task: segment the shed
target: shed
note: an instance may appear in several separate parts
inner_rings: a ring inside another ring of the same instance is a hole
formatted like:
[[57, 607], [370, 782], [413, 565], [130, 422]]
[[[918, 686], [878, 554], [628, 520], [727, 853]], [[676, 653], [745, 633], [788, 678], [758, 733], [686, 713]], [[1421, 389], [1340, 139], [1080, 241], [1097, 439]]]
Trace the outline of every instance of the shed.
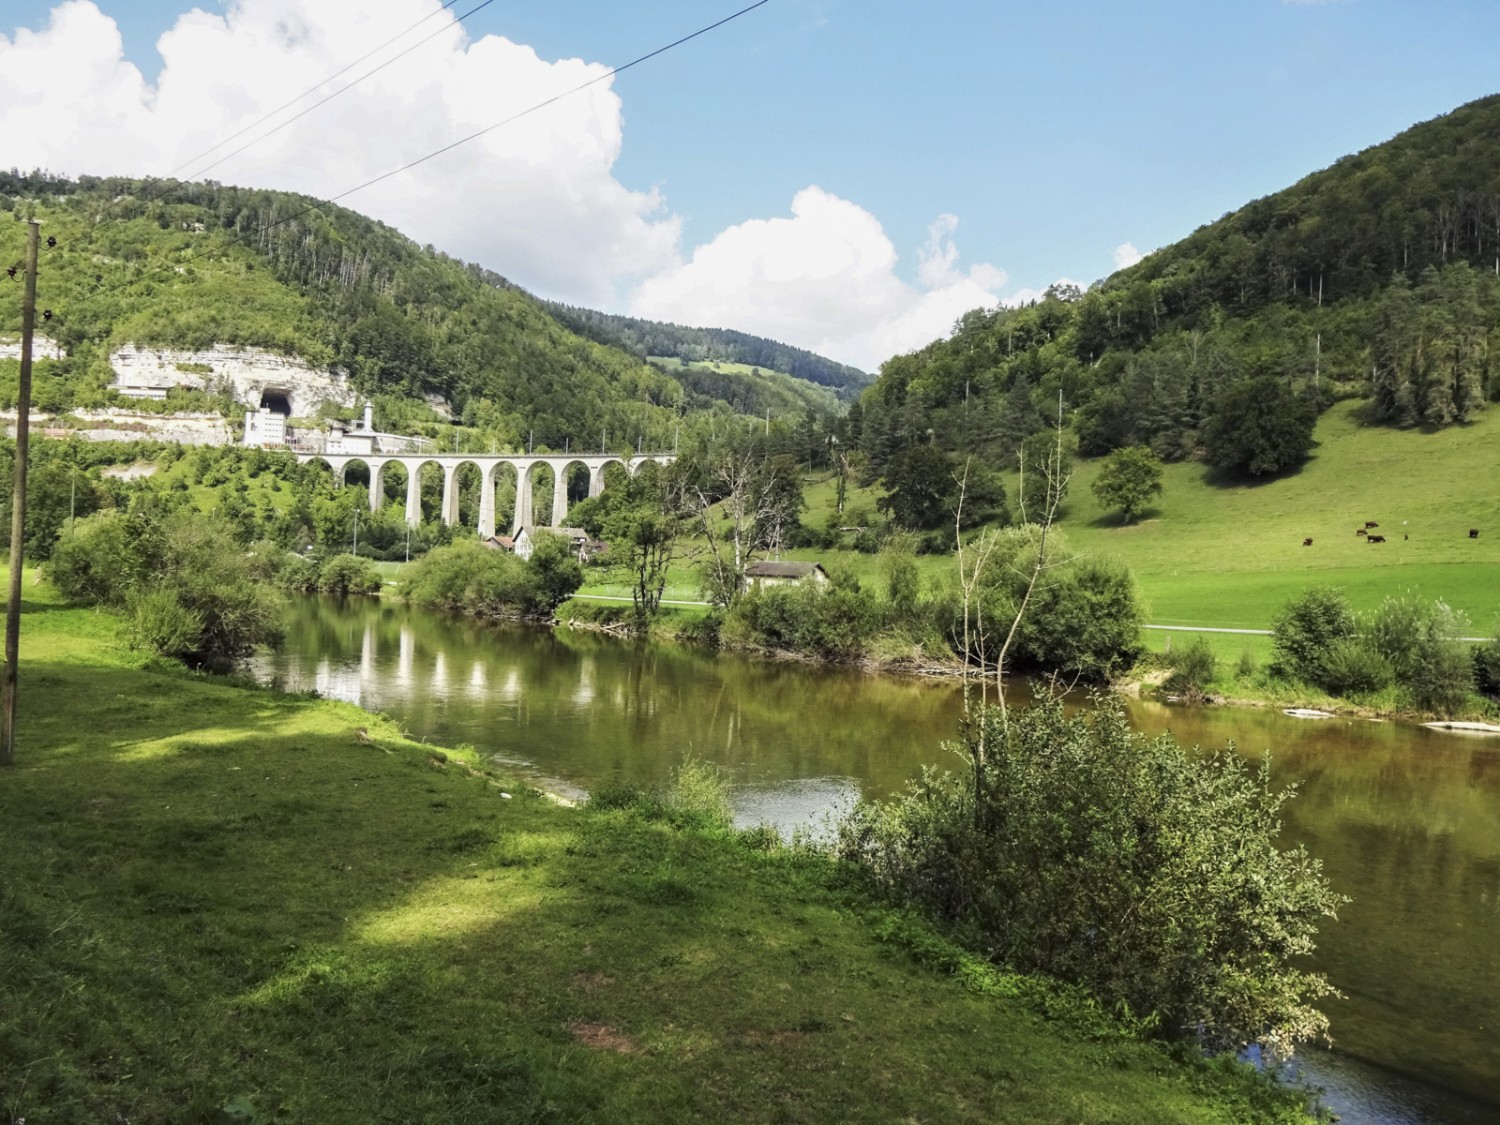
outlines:
[[826, 572], [819, 563], [760, 561], [750, 565], [744, 572], [744, 586], [746, 590], [762, 586], [787, 585], [799, 585], [809, 582], [820, 585], [829, 581]]

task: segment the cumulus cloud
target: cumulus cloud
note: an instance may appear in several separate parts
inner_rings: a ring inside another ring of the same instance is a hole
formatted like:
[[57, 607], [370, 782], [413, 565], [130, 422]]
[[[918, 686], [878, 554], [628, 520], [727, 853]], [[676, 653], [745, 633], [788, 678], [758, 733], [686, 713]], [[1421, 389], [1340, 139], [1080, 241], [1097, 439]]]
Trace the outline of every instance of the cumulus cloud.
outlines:
[[[347, 93], [208, 174], [224, 182], [280, 188], [326, 198], [606, 72], [605, 66], [576, 59], [543, 60], [531, 48], [492, 34], [473, 40], [435, 0], [387, 0], [378, 20], [357, 0], [234, 0], [220, 16], [195, 9], [179, 17], [157, 43], [164, 64], [154, 84], [124, 57], [118, 26], [89, 0], [69, 0], [53, 10], [48, 27], [0, 38], [0, 135], [6, 139], [6, 163], [70, 173], [160, 175], [188, 160], [420, 18], [433, 15], [420, 30], [335, 82], [335, 89], [434, 30], [439, 35]], [[617, 284], [675, 261], [680, 226], [656, 193], [628, 190], [611, 173], [622, 146], [621, 101], [606, 81], [351, 198], [346, 204], [384, 220], [414, 238], [482, 262], [541, 292], [580, 302], [611, 303]], [[182, 171], [190, 178], [205, 160]]]
[[732, 327], [791, 343], [872, 370], [883, 360], [946, 335], [960, 314], [977, 307], [993, 307], [1006, 274], [990, 265], [976, 265], [962, 272], [953, 235], [959, 220], [948, 214], [935, 220], [917, 256], [917, 287], [900, 279], [897, 251], [876, 217], [856, 204], [811, 185], [794, 195], [790, 217], [750, 220], [729, 228], [694, 251], [689, 259], [642, 282], [630, 298], [633, 315], [701, 326]]
[[[991, 265], [962, 265], [955, 240], [958, 217], [941, 214], [916, 253], [914, 277], [904, 280], [895, 248], [874, 214], [812, 186], [796, 194], [789, 217], [743, 221], [687, 253], [681, 245], [681, 224], [658, 192], [630, 190], [613, 176], [624, 141], [621, 99], [605, 81], [343, 201], [420, 241], [497, 270], [543, 296], [656, 318], [762, 333], [866, 368], [946, 334], [964, 311], [996, 305], [1007, 276]], [[426, 15], [420, 29], [334, 82], [323, 94], [358, 77], [423, 36], [439, 33], [403, 59], [206, 174], [222, 182], [288, 190], [326, 199], [607, 72], [595, 61], [540, 58], [532, 48], [494, 34], [473, 39], [436, 0], [383, 0], [376, 20], [362, 0], [230, 0], [214, 13], [195, 8], [180, 16], [156, 43], [163, 65], [153, 81], [124, 56], [120, 29], [92, 0], [66, 0], [53, 10], [47, 27], [0, 37], [0, 128], [6, 164], [72, 174], [165, 175]], [[199, 179], [207, 164], [308, 105], [306, 101], [178, 175]]]
[[1127, 241], [1116, 247], [1113, 253], [1114, 261], [1116, 269], [1125, 269], [1141, 261], [1144, 255], [1131, 243]]

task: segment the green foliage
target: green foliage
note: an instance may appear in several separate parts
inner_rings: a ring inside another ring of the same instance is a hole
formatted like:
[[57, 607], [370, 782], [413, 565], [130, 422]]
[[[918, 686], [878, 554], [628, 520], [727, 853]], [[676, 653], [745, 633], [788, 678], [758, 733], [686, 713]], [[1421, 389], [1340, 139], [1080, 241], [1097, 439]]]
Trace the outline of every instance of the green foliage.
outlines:
[[[1129, 570], [1112, 560], [1071, 556], [1065, 540], [1054, 530], [1048, 540], [1048, 556], [1027, 608], [1016, 627], [1006, 671], [1028, 670], [1100, 681], [1132, 663], [1139, 650], [1140, 609]], [[1022, 603], [1042, 545], [1039, 527], [1030, 526], [983, 533], [964, 546], [974, 580], [966, 630], [962, 595], [956, 582], [934, 596], [931, 615], [957, 655], [980, 667], [993, 668]]]
[[1312, 434], [1319, 413], [1310, 398], [1296, 395], [1284, 382], [1267, 376], [1237, 382], [1224, 391], [1218, 412], [1209, 422], [1203, 435], [1208, 462], [1218, 467], [1255, 476], [1272, 474], [1303, 463], [1314, 445]]
[[1356, 633], [1356, 620], [1347, 600], [1340, 589], [1324, 586], [1312, 586], [1286, 604], [1278, 614], [1273, 627], [1273, 672], [1321, 685], [1326, 677], [1325, 658], [1336, 642], [1352, 640]]
[[1334, 641], [1323, 655], [1319, 685], [1334, 694], [1343, 696], [1380, 691], [1392, 684], [1395, 674], [1390, 663], [1363, 638], [1346, 638]]
[[851, 660], [861, 657], [882, 624], [882, 609], [873, 594], [863, 588], [857, 580], [836, 574], [827, 585], [809, 581], [795, 585], [765, 585], [742, 596], [726, 614], [720, 635], [728, 641], [784, 651], [803, 653], [834, 661]]
[[1217, 662], [1212, 647], [1202, 635], [1196, 635], [1185, 645], [1172, 653], [1172, 672], [1163, 685], [1166, 690], [1199, 698], [1216, 676]]
[[887, 493], [876, 502], [897, 526], [910, 530], [938, 530], [943, 533], [938, 540], [939, 549], [950, 548], [955, 519], [961, 517], [959, 528], [968, 529], [993, 523], [1003, 526], [1011, 521], [1004, 484], [1000, 476], [973, 458], [958, 459], [943, 452], [936, 444], [914, 444], [894, 459], [882, 476]]
[[1428, 602], [1411, 596], [1388, 597], [1369, 618], [1365, 627], [1366, 641], [1392, 668], [1396, 682], [1408, 691], [1417, 709], [1450, 716], [1461, 708], [1474, 687], [1474, 665], [1469, 646], [1460, 639], [1468, 630], [1467, 619], [1441, 601]]
[[839, 848], [888, 898], [924, 909], [997, 962], [1024, 971], [1039, 971], [1082, 985], [1107, 1004], [1150, 1019], [1168, 1037], [1193, 1039], [1214, 1050], [1234, 1050], [1258, 1041], [1276, 1056], [1289, 1055], [1295, 1044], [1326, 1034], [1327, 1019], [1311, 1005], [1334, 991], [1321, 976], [1297, 967], [1312, 948], [1317, 924], [1341, 903], [1304, 849], [1278, 850], [1279, 811], [1288, 794], [1271, 790], [1267, 768], [1249, 773], [1231, 750], [1187, 754], [1168, 736], [1152, 739], [1132, 732], [1117, 705], [1067, 718], [1058, 699], [1022, 709], [984, 710], [971, 717], [958, 750], [969, 765], [963, 774], [929, 772], [901, 796], [884, 804], [863, 803], [840, 828]]
[[127, 512], [106, 511], [77, 522], [59, 542], [47, 574], [67, 598], [126, 609], [134, 643], [188, 664], [222, 672], [252, 652], [257, 645], [276, 643], [282, 636], [282, 604], [274, 591], [255, 580], [250, 562], [224, 521], [207, 518], [188, 508], [167, 509], [145, 497]]
[[332, 557], [323, 562], [318, 572], [317, 583], [319, 591], [343, 596], [379, 593], [382, 583], [381, 577], [369, 561], [349, 554], [340, 554]]
[[1125, 523], [1143, 511], [1150, 498], [1161, 493], [1162, 466], [1159, 458], [1147, 447], [1136, 446], [1120, 449], [1111, 454], [1093, 484], [1092, 489], [1099, 502], [1107, 507], [1120, 509]]
[[403, 572], [403, 595], [414, 604], [482, 617], [550, 618], [582, 582], [581, 570], [563, 542], [561, 552], [553, 545], [542, 546], [543, 540], [562, 541], [557, 536], [541, 536], [532, 558], [524, 561], [509, 552], [490, 549], [471, 539], [434, 549]]
[[836, 389], [840, 394], [850, 398], [870, 382], [870, 377], [860, 370], [836, 363], [808, 351], [734, 330], [686, 327], [550, 303], [548, 307], [561, 321], [579, 334], [643, 357], [667, 357], [689, 364], [717, 367], [722, 363], [756, 367]]
[[1493, 698], [1500, 697], [1500, 630], [1497, 630], [1496, 637], [1485, 644], [1476, 647], [1473, 654], [1475, 683], [1479, 691]]

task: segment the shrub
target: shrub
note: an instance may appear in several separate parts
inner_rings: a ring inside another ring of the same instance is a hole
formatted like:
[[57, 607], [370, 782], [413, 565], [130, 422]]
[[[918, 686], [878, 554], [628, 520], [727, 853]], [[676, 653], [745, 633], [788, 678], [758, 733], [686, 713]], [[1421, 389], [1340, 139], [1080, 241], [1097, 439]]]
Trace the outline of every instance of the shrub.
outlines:
[[1273, 671], [1280, 675], [1294, 677], [1321, 687], [1325, 678], [1325, 658], [1335, 642], [1354, 638], [1356, 631], [1356, 620], [1342, 591], [1334, 587], [1312, 586], [1285, 605], [1273, 623]]
[[1394, 671], [1388, 661], [1365, 641], [1355, 638], [1345, 638], [1334, 642], [1324, 655], [1321, 687], [1336, 695], [1345, 695], [1378, 691], [1390, 685], [1394, 679]]
[[1416, 708], [1449, 716], [1461, 708], [1474, 686], [1474, 664], [1467, 644], [1459, 639], [1468, 629], [1467, 619], [1441, 601], [1425, 602], [1412, 596], [1388, 597], [1371, 616], [1366, 629], [1368, 642], [1392, 667], [1396, 682], [1408, 692]]
[[192, 508], [170, 509], [147, 496], [126, 513], [104, 512], [79, 522], [61, 542], [48, 572], [66, 597], [125, 609], [130, 619], [129, 631], [137, 644], [192, 664], [224, 671], [259, 645], [278, 642], [282, 634], [282, 605], [277, 593], [255, 580], [251, 562], [225, 521], [205, 517]]
[[1500, 630], [1497, 630], [1496, 637], [1485, 645], [1478, 646], [1473, 650], [1474, 677], [1478, 690], [1491, 697], [1500, 696]]
[[860, 805], [840, 827], [837, 847], [889, 898], [927, 910], [992, 959], [1023, 971], [1043, 972], [1085, 986], [1106, 1004], [1148, 1018], [1167, 1036], [1197, 1040], [1212, 1050], [1235, 1050], [1253, 1041], [1284, 1057], [1296, 1043], [1326, 1033], [1327, 1020], [1311, 1003], [1335, 992], [1322, 977], [1297, 966], [1312, 948], [1317, 922], [1342, 903], [1303, 848], [1277, 849], [1280, 808], [1290, 794], [1271, 791], [1267, 765], [1251, 773], [1230, 749], [1211, 754], [1186, 753], [1168, 736], [1150, 738], [1131, 732], [1118, 705], [1102, 701], [1098, 712], [1066, 717], [1059, 699], [1022, 709], [984, 710], [970, 718], [958, 749], [969, 765], [962, 774], [929, 771], [897, 799]]
[[341, 596], [373, 594], [380, 590], [382, 583], [380, 575], [368, 560], [348, 554], [340, 554], [332, 557], [324, 562], [318, 572], [317, 587], [320, 592], [336, 594]]
[[1193, 637], [1188, 643], [1172, 654], [1172, 673], [1163, 685], [1167, 690], [1192, 696], [1201, 696], [1207, 685], [1211, 683], [1217, 673], [1217, 662], [1212, 649], [1205, 637], [1200, 634]]

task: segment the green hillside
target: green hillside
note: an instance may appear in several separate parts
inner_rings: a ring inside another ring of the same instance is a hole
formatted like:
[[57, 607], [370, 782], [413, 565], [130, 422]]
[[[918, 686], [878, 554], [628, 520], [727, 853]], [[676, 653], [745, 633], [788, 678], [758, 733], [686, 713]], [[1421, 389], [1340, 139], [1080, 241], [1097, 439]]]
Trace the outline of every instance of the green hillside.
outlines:
[[616, 346], [642, 357], [662, 357], [695, 366], [736, 366], [783, 373], [796, 379], [832, 389], [843, 399], [852, 400], [871, 382], [871, 376], [856, 368], [834, 362], [809, 351], [750, 334], [722, 328], [698, 328], [609, 314], [557, 304], [548, 305], [561, 321], [587, 337]]
[[[57, 246], [44, 251], [39, 273], [40, 303], [54, 314], [38, 327], [63, 346], [67, 358], [42, 364], [36, 404], [49, 411], [111, 403], [109, 354], [125, 344], [194, 349], [224, 344], [262, 347], [344, 371], [361, 394], [392, 403], [442, 395], [465, 424], [500, 445], [598, 442], [602, 432], [630, 445], [669, 446], [686, 410], [730, 410], [709, 385], [684, 383], [616, 347], [584, 338], [562, 325], [540, 302], [493, 272], [419, 246], [390, 228], [344, 208], [289, 194], [204, 183], [145, 184], [126, 179], [0, 174], [0, 255], [9, 263], [23, 257], [26, 218], [39, 218]], [[19, 333], [19, 300], [0, 306], [0, 337]], [[770, 406], [801, 409], [797, 396], [782, 394]]]
[[1084, 292], [1062, 285], [1024, 308], [970, 312], [949, 339], [889, 361], [862, 401], [865, 449], [882, 476], [905, 449], [933, 434], [943, 447], [1011, 462], [1025, 437], [1046, 428], [1061, 393], [1082, 454], [1091, 456], [1129, 445], [1148, 445], [1165, 461], [1205, 460], [1232, 474], [1251, 475], [1296, 468], [1301, 443], [1290, 441], [1282, 456], [1254, 464], [1234, 440], [1239, 423], [1268, 403], [1305, 433], [1313, 417], [1337, 400], [1362, 400], [1371, 422], [1432, 430], [1469, 421], [1500, 391], [1500, 97], [1491, 97], [1430, 121], [1226, 216]]
[[[1489, 411], [1473, 424], [1428, 435], [1415, 430], [1393, 431], [1361, 424], [1355, 404], [1344, 402], [1324, 415], [1316, 432], [1319, 444], [1302, 472], [1263, 483], [1218, 484], [1199, 464], [1185, 463], [1166, 467], [1163, 494], [1141, 521], [1122, 527], [1118, 512], [1103, 511], [1089, 488], [1101, 463], [1083, 463], [1074, 474], [1065, 528], [1075, 547], [1120, 558], [1131, 567], [1150, 606], [1149, 621], [1164, 624], [1268, 629], [1277, 607], [1315, 581], [1342, 586], [1358, 609], [1373, 608], [1384, 596], [1411, 590], [1466, 611], [1478, 632], [1491, 632], [1500, 617], [1500, 412]], [[1387, 542], [1372, 544], [1354, 534], [1368, 520], [1378, 522]], [[1481, 531], [1478, 540], [1467, 537], [1470, 527]]]

